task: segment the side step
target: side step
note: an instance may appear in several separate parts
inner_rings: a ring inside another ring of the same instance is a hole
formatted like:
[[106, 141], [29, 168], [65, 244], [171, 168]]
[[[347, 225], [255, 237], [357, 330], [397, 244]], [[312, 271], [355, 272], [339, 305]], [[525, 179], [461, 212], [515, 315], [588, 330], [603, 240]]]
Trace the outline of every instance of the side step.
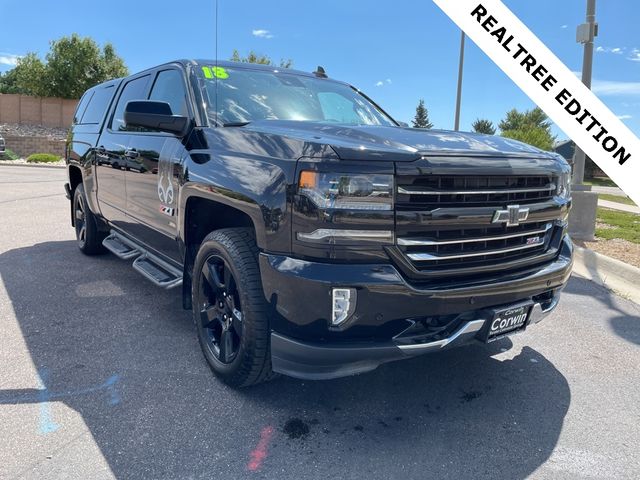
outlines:
[[109, 236], [104, 239], [102, 243], [104, 247], [121, 259], [129, 259], [142, 253], [134, 243], [125, 237], [117, 233], [112, 230]]
[[167, 289], [173, 288], [181, 285], [183, 279], [182, 272], [150, 253], [146, 252], [134, 260], [132, 267], [157, 286]]
[[173, 266], [147, 251], [141, 246], [128, 238], [112, 230], [109, 236], [104, 239], [103, 244], [106, 248], [118, 257], [122, 259], [130, 259], [134, 257], [139, 257], [134, 260], [132, 267], [157, 286], [167, 289], [173, 288], [181, 285], [183, 278], [182, 271]]

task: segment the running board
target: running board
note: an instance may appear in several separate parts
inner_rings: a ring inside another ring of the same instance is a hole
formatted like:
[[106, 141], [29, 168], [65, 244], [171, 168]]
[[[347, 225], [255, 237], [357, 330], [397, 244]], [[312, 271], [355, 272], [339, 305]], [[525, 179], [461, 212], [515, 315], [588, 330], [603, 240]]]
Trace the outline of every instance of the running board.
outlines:
[[139, 255], [142, 253], [136, 245], [136, 244], [125, 237], [111, 230], [110, 235], [104, 239], [102, 243], [104, 247], [121, 259], [129, 259]]
[[140, 273], [157, 286], [167, 289], [173, 288], [181, 285], [183, 279], [181, 271], [148, 252], [144, 253], [133, 262], [133, 268]]
[[167, 289], [173, 288], [181, 285], [183, 278], [182, 271], [147, 251], [135, 242], [124, 236], [112, 230], [109, 236], [104, 239], [103, 244], [106, 248], [118, 257], [125, 260], [137, 257], [133, 262], [133, 268], [157, 286]]

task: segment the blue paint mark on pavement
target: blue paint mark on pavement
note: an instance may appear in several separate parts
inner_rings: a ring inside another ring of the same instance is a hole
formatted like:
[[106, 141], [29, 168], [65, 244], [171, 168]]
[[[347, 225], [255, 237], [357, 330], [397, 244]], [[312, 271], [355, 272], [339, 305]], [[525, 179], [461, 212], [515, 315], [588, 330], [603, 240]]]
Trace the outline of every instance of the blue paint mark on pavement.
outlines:
[[106, 392], [106, 402], [111, 406], [118, 405], [121, 401], [121, 397], [116, 387], [120, 379], [120, 375], [114, 374], [101, 384], [94, 386], [81, 389], [70, 390], [61, 392], [52, 392], [47, 386], [50, 376], [49, 370], [44, 366], [37, 373], [37, 378], [38, 388], [26, 390], [0, 390], [0, 405], [5, 404], [18, 404], [37, 403], [39, 406], [39, 432], [42, 434], [48, 434], [57, 431], [61, 426], [54, 421], [51, 406], [51, 402], [71, 397], [75, 397], [100, 392]]
[[119, 375], [112, 375], [104, 384], [107, 389], [110, 396], [109, 403], [112, 405], [116, 405], [120, 403], [121, 399], [119, 394], [115, 388], [115, 384], [119, 381]]
[[60, 426], [54, 422], [52, 415], [51, 406], [49, 402], [50, 398], [50, 395], [46, 385], [48, 378], [48, 370], [44, 368], [38, 372], [39, 395], [38, 393], [39, 401], [39, 430], [41, 434], [46, 434], [54, 432], [58, 430]]

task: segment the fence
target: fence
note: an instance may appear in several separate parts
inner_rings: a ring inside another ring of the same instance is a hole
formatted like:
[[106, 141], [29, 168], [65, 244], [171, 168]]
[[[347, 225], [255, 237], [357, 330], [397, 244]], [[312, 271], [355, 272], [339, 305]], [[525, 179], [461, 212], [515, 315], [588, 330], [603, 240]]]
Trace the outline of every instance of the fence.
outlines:
[[33, 97], [24, 95], [12, 94], [0, 94], [0, 123], [5, 123], [35, 125], [40, 125], [48, 127], [68, 128], [72, 122], [73, 116], [78, 100], [42, 97]]

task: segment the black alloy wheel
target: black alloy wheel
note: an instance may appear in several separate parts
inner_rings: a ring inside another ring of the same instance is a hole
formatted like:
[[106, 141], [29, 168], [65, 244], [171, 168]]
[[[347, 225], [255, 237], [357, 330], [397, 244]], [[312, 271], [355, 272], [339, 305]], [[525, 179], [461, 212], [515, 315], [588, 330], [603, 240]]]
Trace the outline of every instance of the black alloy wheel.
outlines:
[[202, 338], [207, 339], [207, 346], [213, 356], [223, 364], [230, 364], [237, 356], [241, 343], [243, 328], [243, 319], [236, 281], [230, 269], [226, 264], [224, 259], [217, 255], [211, 255], [205, 261], [200, 272], [201, 278], [197, 305], [199, 309], [201, 321], [199, 327], [203, 330]]
[[253, 230], [249, 228], [227, 228], [213, 231], [202, 240], [194, 262], [191, 286], [192, 292], [193, 317], [200, 346], [211, 370], [224, 382], [235, 387], [245, 387], [269, 380], [274, 377], [271, 366], [268, 305], [264, 295], [258, 261], [259, 252]]
[[98, 230], [98, 221], [96, 217], [89, 208], [83, 184], [75, 186], [72, 203], [72, 207], [73, 223], [75, 227], [77, 245], [82, 252], [87, 255], [98, 255], [106, 251], [102, 243], [107, 233]]
[[84, 249], [86, 242], [87, 227], [86, 224], [86, 207], [83, 195], [74, 195], [74, 205], [73, 209], [75, 221], [75, 226], [77, 241], [80, 249]]

